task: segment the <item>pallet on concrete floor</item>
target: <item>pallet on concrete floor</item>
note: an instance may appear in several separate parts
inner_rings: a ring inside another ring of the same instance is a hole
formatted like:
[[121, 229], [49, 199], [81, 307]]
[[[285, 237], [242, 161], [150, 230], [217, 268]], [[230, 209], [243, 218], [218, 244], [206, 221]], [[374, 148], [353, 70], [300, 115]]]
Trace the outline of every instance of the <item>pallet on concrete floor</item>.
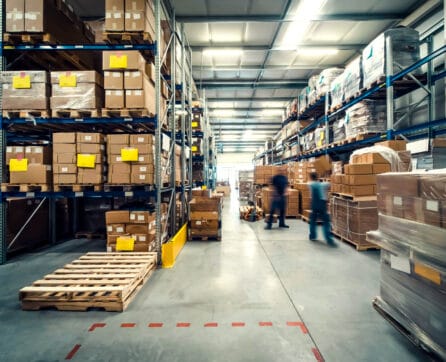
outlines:
[[189, 240], [194, 241], [221, 241], [221, 236], [195, 236], [197, 235], [189, 237]]
[[381, 316], [412, 343], [417, 347], [434, 357], [432, 360], [446, 360], [446, 350], [433, 341], [430, 336], [417, 326], [410, 320], [407, 317], [384, 301], [378, 295], [373, 301], [373, 307]]
[[4, 192], [47, 192], [51, 190], [51, 186], [47, 184], [10, 184], [4, 183], [2, 184], [1, 185], [1, 191]]
[[145, 185], [139, 184], [104, 184], [104, 191], [108, 192], [115, 191], [123, 192], [140, 191], [150, 191], [154, 190], [154, 185], [144, 184]]
[[375, 201], [377, 200], [377, 196], [376, 195], [364, 196], [356, 196], [349, 194], [332, 192], [331, 195], [343, 198], [344, 199], [352, 201]]
[[150, 277], [157, 265], [157, 253], [87, 253], [87, 254], [46, 276], [42, 279], [36, 281], [30, 286], [20, 289], [19, 296], [23, 310], [38, 310], [48, 308], [54, 308], [61, 311], [86, 311], [92, 308], [98, 308], [107, 311], [124, 311]]
[[102, 117], [119, 118], [119, 117], [124, 118], [136, 118], [149, 117], [153, 117], [153, 114], [151, 113], [146, 109], [109, 109], [103, 108], [102, 111]]
[[5, 43], [14, 45], [23, 44], [40, 44], [57, 45], [58, 42], [56, 41], [55, 37], [48, 33], [28, 33], [23, 32], [23, 33], [3, 33], [3, 39]]
[[[306, 215], [301, 215], [301, 217], [302, 221], [303, 221], [309, 224], [310, 222], [310, 217], [304, 216]], [[317, 220], [317, 225], [321, 225], [324, 223], [320, 220]]]
[[103, 191], [103, 185], [101, 184], [55, 184], [52, 189], [56, 192], [70, 191], [74, 192], [93, 191], [98, 192]]
[[365, 251], [373, 249], [378, 250], [382, 249], [380, 247], [380, 246], [374, 244], [368, 243], [360, 243], [356, 242], [344, 237], [337, 233], [333, 231], [332, 230], [332, 234], [342, 241], [349, 244], [353, 245], [356, 249], [358, 251]]
[[104, 233], [100, 232], [78, 231], [80, 232], [76, 232], [75, 237], [77, 239], [90, 239], [88, 240], [97, 239], [105, 239], [106, 237]]
[[301, 219], [301, 215], [288, 215], [287, 214], [286, 219], [294, 219], [298, 220]]
[[51, 113], [47, 110], [3, 110], [2, 113], [3, 118], [9, 118], [7, 119], [16, 118], [49, 118]]
[[130, 31], [124, 32], [113, 32], [107, 31], [109, 32], [103, 32], [102, 35], [103, 41], [110, 44], [139, 44], [150, 43], [148, 44], [154, 43], [150, 33], [144, 32], [135, 31], [135, 32]]
[[82, 118], [97, 118], [101, 116], [101, 111], [97, 109], [83, 109], [81, 110], [52, 110], [52, 117], [55, 118], [77, 118], [75, 119]]

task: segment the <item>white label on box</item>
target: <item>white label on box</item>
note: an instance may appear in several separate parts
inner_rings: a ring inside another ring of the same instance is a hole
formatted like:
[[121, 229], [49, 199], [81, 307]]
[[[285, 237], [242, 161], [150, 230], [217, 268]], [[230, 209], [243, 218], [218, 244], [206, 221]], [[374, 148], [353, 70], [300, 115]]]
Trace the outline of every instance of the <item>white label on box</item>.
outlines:
[[130, 13], [126, 13], [125, 16], [126, 19], [131, 19], [131, 14]]
[[116, 230], [116, 232], [121, 233], [125, 232], [124, 231], [124, 228], [122, 227], [117, 227]]
[[143, 95], [143, 91], [141, 90], [137, 90], [136, 92], [135, 90], [135, 95], [138, 96], [142, 96]]
[[112, 77], [117, 78], [121, 77], [120, 76], [120, 73], [116, 72], [113, 72], [112, 75]]
[[112, 232], [113, 230], [112, 226], [107, 226], [107, 232]]
[[104, 74], [105, 77], [109, 77], [111, 74], [111, 72], [107, 71], [105, 71]]
[[130, 72], [126, 71], [125, 73], [124, 71], [124, 76], [126, 77], [130, 77]]
[[132, 92], [131, 90], [127, 90], [126, 93], [127, 96], [131, 96]]
[[17, 153], [24, 152], [25, 150], [25, 148], [23, 147], [17, 147], [17, 145], [15, 149]]
[[111, 96], [112, 95], [112, 91], [108, 90], [106, 90], [106, 94], [107, 96]]
[[112, 252], [112, 247], [111, 246], [107, 246], [107, 252]]
[[123, 91], [117, 91], [115, 92], [116, 96], [122, 96], [124, 94]]
[[130, 215], [130, 220], [135, 220], [136, 219], [136, 215], [132, 213]]
[[145, 161], [145, 157], [143, 156], [139, 156], [138, 159], [139, 162], [144, 162]]
[[428, 211], [439, 212], [439, 203], [438, 201], [430, 200], [426, 200], [426, 208]]
[[43, 152], [43, 148], [41, 147], [35, 147], [34, 149], [34, 153], [37, 154], [42, 154]]
[[144, 175], [139, 175], [139, 179], [142, 180], [146, 180], [146, 176]]
[[137, 13], [134, 13], [133, 16], [134, 20], [138, 20], [141, 19], [141, 14]]
[[106, 19], [108, 19], [112, 18], [112, 16], [110, 12], [106, 12]]
[[140, 172], [147, 172], [147, 167], [143, 166], [140, 167]]
[[6, 17], [8, 18], [6, 19], [12, 19], [13, 17], [13, 13], [8, 12]]
[[135, 78], [136, 78], [141, 76], [141, 72], [139, 71], [135, 71], [137, 72], [133, 72], [132, 77]]
[[122, 157], [121, 156], [117, 156], [116, 159], [117, 162], [122, 162]]
[[145, 216], [143, 215], [138, 215], [138, 221], [144, 221], [145, 220]]
[[405, 273], [410, 275], [410, 262], [408, 258], [404, 257], [397, 256], [391, 255], [390, 261], [391, 263], [391, 268]]
[[89, 136], [85, 136], [84, 139], [86, 141], [92, 141], [92, 137], [88, 135]]
[[62, 167], [61, 170], [62, 173], [68, 173], [68, 167]]
[[196, 225], [202, 225], [202, 222], [200, 221], [196, 221]]
[[120, 12], [115, 12], [113, 15], [114, 18], [117, 19], [121, 19], [121, 17], [122, 17]]
[[139, 240], [142, 242], [146, 242], [147, 238], [146, 240], [146, 236], [142, 235], [143, 236], [140, 236]]
[[127, 192], [125, 192], [125, 197], [133, 197], [134, 193], [131, 191]]
[[84, 193], [82, 192], [76, 192], [75, 195], [75, 197], [83, 197], [84, 195]]
[[37, 15], [32, 13], [25, 13], [25, 19], [29, 20], [33, 20], [33, 21], [37, 20]]
[[32, 148], [33, 147], [26, 147], [25, 150], [26, 153], [32, 153], [32, 150], [31, 152]]
[[138, 143], [144, 143], [144, 137], [138, 137], [137, 140]]
[[393, 204], [397, 206], [402, 206], [403, 204], [403, 202], [402, 197], [396, 196], [394, 196], [393, 199]]

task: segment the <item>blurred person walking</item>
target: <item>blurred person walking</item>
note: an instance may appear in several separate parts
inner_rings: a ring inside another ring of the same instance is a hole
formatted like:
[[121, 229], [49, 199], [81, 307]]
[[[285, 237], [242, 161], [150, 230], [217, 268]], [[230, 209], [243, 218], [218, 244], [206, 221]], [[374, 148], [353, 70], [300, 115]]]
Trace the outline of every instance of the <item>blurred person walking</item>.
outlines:
[[279, 227], [284, 228], [289, 228], [289, 226], [285, 224], [286, 202], [286, 198], [288, 194], [288, 180], [283, 171], [272, 178], [272, 184], [274, 188], [274, 195], [273, 195], [270, 207], [270, 212], [265, 229], [269, 230], [272, 228], [273, 216], [274, 212], [278, 210], [279, 212]]

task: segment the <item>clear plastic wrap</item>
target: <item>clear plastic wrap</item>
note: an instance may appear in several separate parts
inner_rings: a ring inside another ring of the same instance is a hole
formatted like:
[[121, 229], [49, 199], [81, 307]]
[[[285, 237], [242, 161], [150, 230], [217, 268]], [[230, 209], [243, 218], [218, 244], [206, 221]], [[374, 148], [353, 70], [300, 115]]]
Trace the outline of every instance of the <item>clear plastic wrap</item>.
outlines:
[[310, 91], [316, 89], [319, 78], [319, 74], [318, 74], [310, 77], [308, 82], [308, 86], [310, 89]]
[[316, 89], [313, 89], [309, 92], [308, 97], [308, 106], [310, 106], [317, 102], [317, 93]]
[[346, 133], [347, 137], [353, 137], [361, 134], [385, 132], [386, 127], [387, 114], [386, 111], [386, 105], [384, 101], [367, 100], [363, 100], [350, 108], [346, 113]]
[[344, 81], [345, 73], [343, 73], [340, 75], [332, 81], [330, 88], [331, 102], [331, 107], [333, 108], [342, 105], [343, 102], [345, 98], [344, 95]]
[[359, 156], [369, 154], [378, 154], [382, 156], [382, 158], [390, 164], [392, 172], [403, 172], [408, 170], [403, 169], [406, 164], [402, 162], [402, 160], [398, 152], [390, 148], [382, 146], [374, 146], [370, 147], [364, 148], [354, 151], [350, 157], [350, 163], [355, 163], [356, 157]]
[[336, 142], [344, 140], [346, 137], [345, 119], [344, 117], [337, 120], [333, 123], [333, 141]]
[[299, 113], [302, 113], [307, 109], [308, 105], [308, 98], [307, 98], [310, 91], [310, 87], [306, 87], [300, 92], [298, 100], [299, 103], [298, 110]]
[[330, 89], [332, 82], [339, 76], [343, 74], [344, 70], [345, 69], [337, 68], [327, 68], [321, 72], [318, 78], [316, 85], [316, 98], [319, 98], [325, 95]]
[[368, 87], [378, 80], [386, 75], [386, 38], [390, 37], [392, 41], [392, 51], [394, 63], [393, 72], [395, 74], [416, 62], [420, 58], [419, 33], [415, 30], [408, 28], [401, 27], [399, 28], [391, 29], [381, 34], [375, 39], [363, 50], [362, 57], [362, 61], [364, 80], [364, 87]]
[[343, 82], [343, 89], [345, 100], [349, 99], [356, 96], [360, 91], [363, 85], [362, 59], [360, 55], [359, 57], [352, 61], [347, 65], [344, 73]]

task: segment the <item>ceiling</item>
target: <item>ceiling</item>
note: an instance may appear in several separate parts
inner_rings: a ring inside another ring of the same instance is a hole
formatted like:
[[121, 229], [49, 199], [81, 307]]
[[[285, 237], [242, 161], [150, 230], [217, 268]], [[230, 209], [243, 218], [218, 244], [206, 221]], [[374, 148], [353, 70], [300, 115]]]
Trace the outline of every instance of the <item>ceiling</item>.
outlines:
[[[178, 22], [184, 23], [187, 37], [192, 48], [193, 75], [201, 96], [205, 96], [210, 113], [210, 119], [218, 144], [225, 152], [238, 151], [252, 152], [279, 130], [285, 108], [299, 93], [311, 75], [317, 74], [323, 69], [334, 66], [343, 66], [360, 53], [363, 47], [384, 30], [397, 24], [422, 5], [436, 0], [248, 0], [164, 0], [173, 4]], [[104, 0], [67, 0], [81, 17], [104, 17]]]

